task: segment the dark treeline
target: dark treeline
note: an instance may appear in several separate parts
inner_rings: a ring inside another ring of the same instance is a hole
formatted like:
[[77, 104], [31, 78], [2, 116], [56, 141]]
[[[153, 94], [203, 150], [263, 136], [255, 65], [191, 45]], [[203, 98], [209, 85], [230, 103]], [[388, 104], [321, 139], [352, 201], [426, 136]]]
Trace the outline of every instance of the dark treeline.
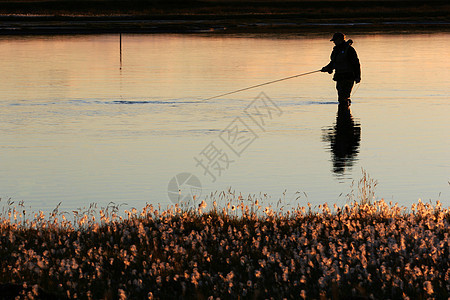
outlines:
[[[311, 1], [293, 0], [268, 1], [264, 0], [229, 0], [96, 0], [90, 0], [5, 1], [0, 0], [0, 34], [70, 34], [79, 33], [83, 34], [94, 33], [192, 33], [205, 32], [232, 33], [263, 33], [335, 31], [351, 32], [392, 31], [412, 32], [421, 30], [450, 31], [450, 4], [447, 0], [371, 1], [362, 0], [328, 1], [316, 0]], [[318, 22], [323, 25], [330, 24], [327, 26], [317, 26]]]
[[317, 18], [338, 17], [386, 17], [393, 16], [408, 17], [449, 18], [450, 4], [444, 0], [410, 0], [406, 1], [380, 0], [371, 1], [363, 0], [327, 1], [317, 0], [313, 1], [291, 0], [272, 1], [262, 0], [246, 0], [242, 1], [232, 0], [228, 1], [224, 0], [105, 0], [86, 0], [82, 1], [68, 0], [49, 0], [43, 1], [35, 0], [21, 1], [17, 0], [7, 1], [2, 0], [0, 4], [0, 14], [29, 14], [56, 15], [60, 14], [89, 15], [153, 15], [182, 14], [216, 14], [220, 15], [253, 14], [294, 14], [305, 17]]

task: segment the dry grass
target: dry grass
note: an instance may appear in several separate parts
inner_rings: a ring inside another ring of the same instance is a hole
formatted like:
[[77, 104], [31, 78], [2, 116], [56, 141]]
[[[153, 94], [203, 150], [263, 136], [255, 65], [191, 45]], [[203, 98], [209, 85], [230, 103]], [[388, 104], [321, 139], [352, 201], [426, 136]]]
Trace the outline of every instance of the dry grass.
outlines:
[[125, 211], [125, 217], [120, 217], [116, 206], [98, 210], [93, 207], [69, 215], [56, 210], [46, 216], [42, 211], [27, 219], [23, 206], [9, 202], [0, 215], [0, 288], [15, 287], [21, 299], [43, 298], [122, 299], [182, 298], [210, 299], [247, 298], [251, 299], [270, 298], [347, 299], [351, 296], [372, 299], [447, 299], [450, 295], [449, 223], [450, 211], [438, 202], [434, 205], [420, 201], [408, 208], [386, 203], [382, 200], [331, 208], [325, 203], [316, 211], [308, 207], [299, 207], [285, 212], [271, 207], [262, 207], [258, 199], [241, 197], [229, 192], [215, 196], [229, 204], [220, 206], [215, 202], [208, 207], [204, 201], [194, 209], [181, 209], [178, 205], [164, 211], [149, 204], [141, 210]]

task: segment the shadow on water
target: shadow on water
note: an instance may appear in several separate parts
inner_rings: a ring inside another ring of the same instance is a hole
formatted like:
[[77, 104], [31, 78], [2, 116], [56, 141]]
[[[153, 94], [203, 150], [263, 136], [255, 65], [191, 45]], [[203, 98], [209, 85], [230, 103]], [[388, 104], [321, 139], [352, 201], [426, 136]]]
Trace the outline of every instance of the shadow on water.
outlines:
[[329, 149], [332, 154], [332, 161], [333, 165], [332, 169], [333, 173], [339, 176], [343, 176], [353, 165], [357, 158], [359, 151], [361, 136], [361, 128], [359, 123], [354, 120], [349, 107], [345, 105], [339, 105], [335, 125], [324, 129], [322, 138], [323, 142], [329, 143]]

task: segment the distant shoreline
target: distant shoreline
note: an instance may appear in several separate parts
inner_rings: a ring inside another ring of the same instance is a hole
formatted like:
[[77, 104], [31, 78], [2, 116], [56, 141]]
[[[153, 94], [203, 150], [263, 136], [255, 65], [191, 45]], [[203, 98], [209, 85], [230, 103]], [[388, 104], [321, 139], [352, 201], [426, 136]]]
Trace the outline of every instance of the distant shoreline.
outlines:
[[425, 1], [421, 0], [401, 1], [325, 1], [319, 0], [315, 1], [287, 0], [278, 2], [256, 1], [247, 0], [243, 2], [227, 1], [147, 1], [111, 1], [107, 0], [75, 1], [66, 0], [44, 1], [0, 1], [0, 35], [52, 34], [126, 33], [282, 33], [305, 32], [328, 32], [338, 30], [367, 32], [380, 31], [450, 31], [450, 4], [446, 1]]
[[287, 18], [252, 17], [247, 19], [237, 18], [228, 18], [213, 20], [199, 16], [182, 19], [175, 17], [154, 18], [106, 17], [59, 17], [0, 16], [0, 35], [26, 35], [65, 34], [146, 33], [178, 33], [182, 34], [197, 33], [231, 34], [252, 33], [306, 33], [313, 33], [342, 31], [356, 33], [385, 32], [399, 32], [404, 33], [426, 31], [450, 32], [450, 22], [436, 21], [397, 21], [369, 22], [365, 21], [353, 22], [347, 22], [332, 20], [328, 20], [324, 22], [304, 22]]

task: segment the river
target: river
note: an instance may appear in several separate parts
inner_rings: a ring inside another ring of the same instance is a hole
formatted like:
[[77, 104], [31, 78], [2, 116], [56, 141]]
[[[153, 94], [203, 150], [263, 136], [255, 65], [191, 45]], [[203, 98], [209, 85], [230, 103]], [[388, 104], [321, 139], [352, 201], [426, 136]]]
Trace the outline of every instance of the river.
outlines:
[[209, 100], [213, 96], [285, 77], [318, 70], [328, 63], [332, 45], [329, 35], [194, 35], [123, 35], [121, 49], [117, 35], [0, 36], [0, 69], [3, 75], [0, 85], [0, 198], [22, 201], [33, 209], [49, 211], [61, 202], [61, 210], [71, 210], [94, 203], [102, 207], [111, 202], [141, 208], [147, 203], [160, 204], [164, 207], [191, 196], [211, 202], [210, 193], [232, 190], [241, 195], [260, 195], [268, 205], [278, 206], [317, 205], [325, 203], [342, 205], [358, 195], [358, 183], [364, 171], [377, 182], [374, 197], [408, 206], [420, 199], [425, 202], [440, 200], [444, 206], [450, 205], [450, 101], [450, 33], [392, 34], [351, 34], [362, 65], [362, 81], [353, 90], [351, 110], [338, 112], [335, 84], [329, 74], [319, 72]]

